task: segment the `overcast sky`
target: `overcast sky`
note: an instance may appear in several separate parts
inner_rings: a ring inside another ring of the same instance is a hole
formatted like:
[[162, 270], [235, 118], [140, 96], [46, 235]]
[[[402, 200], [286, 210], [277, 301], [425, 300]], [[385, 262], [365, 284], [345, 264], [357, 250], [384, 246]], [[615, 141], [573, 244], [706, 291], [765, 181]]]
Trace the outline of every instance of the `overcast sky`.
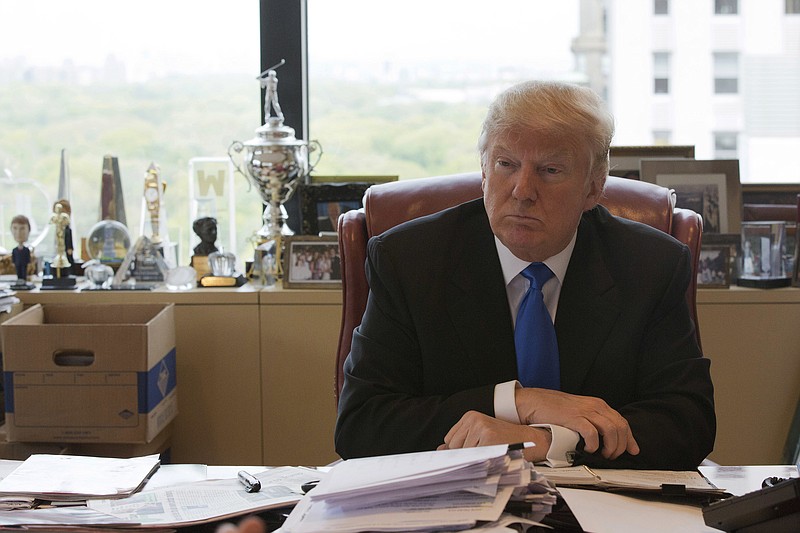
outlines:
[[[258, 64], [258, 0], [201, 1], [195, 0], [139, 0], [124, 2], [112, 0], [1, 0], [0, 5], [0, 63], [10, 58], [25, 57], [28, 64], [58, 66], [70, 58], [78, 65], [101, 66], [110, 54], [125, 62], [134, 71], [151, 70], [158, 73], [167, 70], [195, 73], [228, 71], [251, 73]], [[309, 46], [312, 62], [373, 62], [412, 63], [431, 61], [474, 60], [475, 64], [515, 64], [534, 60], [544, 68], [569, 68], [573, 59], [569, 47], [578, 30], [577, 0], [402, 0], [394, 3], [383, 0], [309, 0]]]

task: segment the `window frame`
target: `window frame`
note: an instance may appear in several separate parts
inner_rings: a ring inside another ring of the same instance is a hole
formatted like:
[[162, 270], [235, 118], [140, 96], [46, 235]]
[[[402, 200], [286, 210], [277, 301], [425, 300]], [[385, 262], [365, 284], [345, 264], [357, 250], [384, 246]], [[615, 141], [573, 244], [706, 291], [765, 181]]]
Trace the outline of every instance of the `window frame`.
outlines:
[[[714, 14], [723, 16], [728, 15], [739, 15], [739, 4], [738, 0], [714, 0]], [[728, 8], [731, 11], [727, 11]]]
[[[308, 120], [307, 0], [260, 0], [260, 24], [261, 70], [265, 70], [285, 59], [286, 63], [277, 71], [280, 82], [279, 97], [286, 124], [294, 128], [296, 139], [309, 139]], [[261, 123], [265, 123], [264, 108], [265, 89], [261, 90]]]
[[[670, 95], [671, 67], [671, 53], [668, 51], [653, 51], [653, 94]], [[659, 58], [663, 58], [663, 62], [659, 62]], [[662, 87], [659, 87], [660, 83], [661, 82]]]
[[[740, 56], [739, 52], [725, 51], [714, 51], [712, 54], [712, 64], [713, 90], [715, 95], [735, 95], [740, 94], [739, 88], [741, 75]], [[731, 63], [735, 63], [735, 75], [731, 76], [726, 67]]]

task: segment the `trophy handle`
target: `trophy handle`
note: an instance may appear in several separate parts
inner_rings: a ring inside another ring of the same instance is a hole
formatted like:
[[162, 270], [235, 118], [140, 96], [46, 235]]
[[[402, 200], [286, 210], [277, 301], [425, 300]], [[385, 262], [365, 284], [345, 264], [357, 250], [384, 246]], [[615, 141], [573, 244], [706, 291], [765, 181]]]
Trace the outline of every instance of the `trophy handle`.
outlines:
[[311, 140], [308, 144], [309, 148], [308, 149], [309, 155], [317, 150], [318, 152], [316, 159], [313, 164], [309, 162], [309, 167], [307, 171], [307, 175], [311, 173], [319, 162], [324, 152], [321, 143], [317, 140]]
[[228, 149], [229, 160], [230, 159], [234, 167], [237, 172], [245, 177], [247, 181], [248, 185], [248, 193], [252, 187], [251, 182], [247, 175], [241, 168], [233, 152], [240, 154], [244, 148], [244, 144], [240, 141], [233, 141]]

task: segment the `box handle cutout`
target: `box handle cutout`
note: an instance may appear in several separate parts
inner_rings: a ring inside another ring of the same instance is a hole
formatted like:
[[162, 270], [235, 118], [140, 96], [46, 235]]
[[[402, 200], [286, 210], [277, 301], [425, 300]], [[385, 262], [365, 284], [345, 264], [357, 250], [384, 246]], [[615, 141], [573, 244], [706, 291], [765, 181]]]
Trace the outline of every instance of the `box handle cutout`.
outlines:
[[94, 361], [94, 354], [92, 351], [84, 350], [57, 350], [53, 352], [53, 359], [55, 364], [59, 366], [90, 366]]

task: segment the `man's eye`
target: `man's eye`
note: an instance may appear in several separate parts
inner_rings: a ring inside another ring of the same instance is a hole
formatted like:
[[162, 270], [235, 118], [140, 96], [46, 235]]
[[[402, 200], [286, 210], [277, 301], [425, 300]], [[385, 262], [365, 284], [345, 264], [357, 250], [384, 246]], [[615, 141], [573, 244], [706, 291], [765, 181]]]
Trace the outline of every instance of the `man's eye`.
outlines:
[[561, 172], [561, 171], [559, 168], [555, 167], [545, 167], [545, 172], [549, 174], [557, 174]]
[[502, 160], [498, 160], [497, 163], [498, 166], [509, 166], [512, 164], [508, 161]]

